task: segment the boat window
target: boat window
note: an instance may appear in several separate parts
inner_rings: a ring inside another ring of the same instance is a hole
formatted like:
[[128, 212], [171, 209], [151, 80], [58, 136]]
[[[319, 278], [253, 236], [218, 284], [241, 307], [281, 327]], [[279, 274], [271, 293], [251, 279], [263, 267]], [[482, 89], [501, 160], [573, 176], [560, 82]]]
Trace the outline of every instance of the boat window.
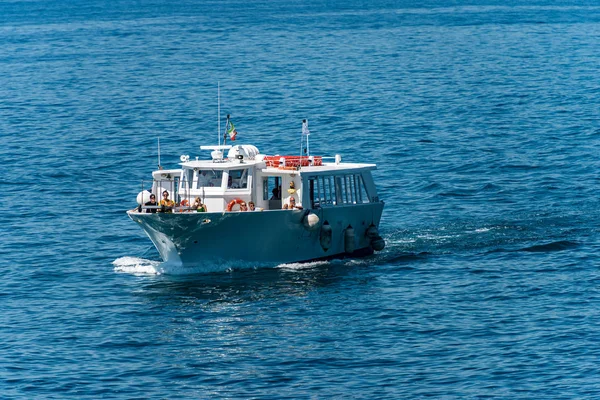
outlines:
[[323, 175], [325, 176], [310, 177], [308, 178], [309, 190], [309, 197], [313, 208], [329, 205], [335, 205], [339, 202], [335, 194], [340, 192], [336, 187], [334, 177], [330, 175]]
[[[263, 200], [281, 200], [281, 177], [268, 177], [263, 179]], [[274, 192], [275, 188], [277, 190]]]
[[178, 194], [181, 190], [180, 184], [183, 186], [181, 182], [180, 175], [171, 179], [157, 180], [153, 181], [153, 188], [152, 192], [157, 196], [157, 199], [162, 197], [162, 191], [166, 190], [170, 192], [171, 196], [171, 199], [177, 199]]
[[181, 190], [188, 190], [191, 188], [191, 184], [193, 179], [193, 173], [194, 171], [190, 169], [184, 169], [182, 172], [180, 185], [181, 183]]
[[327, 197], [326, 190], [327, 186], [325, 177], [319, 175], [318, 180], [318, 191], [319, 197], [318, 195], [319, 203], [322, 205], [327, 204], [326, 195]]
[[263, 190], [263, 200], [268, 200], [269, 198], [269, 194], [268, 179], [264, 177], [262, 186]]
[[308, 178], [309, 182], [309, 196], [312, 208], [319, 208], [320, 206], [318, 191], [318, 178], [316, 177], [310, 177]]
[[246, 189], [248, 185], [248, 168], [240, 169], [229, 170], [228, 189]]
[[190, 169], [184, 169], [181, 176], [180, 183], [179, 192], [188, 195], [189, 191], [192, 187], [193, 179], [193, 173], [194, 171]]
[[329, 176], [328, 179], [328, 183], [331, 195], [331, 197], [329, 203], [333, 205], [336, 205], [337, 203], [337, 198], [335, 188], [334, 176]]
[[344, 195], [343, 197], [344, 192], [342, 182], [342, 180], [340, 176], [336, 176], [335, 179], [336, 200], [336, 204], [342, 204], [345, 202]]
[[347, 175], [346, 178], [346, 186], [348, 203], [351, 204], [356, 204], [355, 192], [354, 177], [353, 175]]
[[351, 175], [335, 176], [335, 181], [336, 199], [339, 204], [353, 204], [368, 203], [369, 200], [361, 174], [353, 174]]
[[324, 176], [323, 179], [323, 194], [324, 194], [322, 203], [325, 204], [332, 204], [332, 193], [329, 176]]
[[315, 178], [311, 176], [308, 180], [309, 188], [309, 198], [311, 206], [311, 208], [318, 208], [319, 204], [315, 202]]
[[368, 203], [369, 200], [361, 174], [348, 174], [346, 175], [326, 175], [308, 178], [309, 192], [309, 197], [313, 208], [316, 208], [328, 205], [332, 206], [346, 204], [353, 204]]
[[341, 203], [347, 204], [346, 203], [348, 202], [347, 197], [347, 192], [346, 187], [345, 176], [341, 176], [337, 178], [340, 180], [340, 190], [342, 199]]
[[219, 170], [206, 169], [204, 170], [198, 170], [196, 173], [196, 189], [208, 187], [221, 187], [223, 171]]
[[359, 203], [370, 203], [369, 199], [365, 186], [364, 181], [361, 175], [356, 175], [356, 179], [357, 185], [358, 186], [357, 193], [359, 196]]

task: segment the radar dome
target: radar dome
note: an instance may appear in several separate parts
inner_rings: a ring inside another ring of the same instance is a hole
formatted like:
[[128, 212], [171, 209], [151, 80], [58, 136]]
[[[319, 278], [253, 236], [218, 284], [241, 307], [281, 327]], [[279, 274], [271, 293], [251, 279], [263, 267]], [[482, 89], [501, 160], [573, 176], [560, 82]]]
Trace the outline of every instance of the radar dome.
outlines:
[[260, 153], [257, 147], [250, 145], [236, 145], [231, 148], [228, 153], [228, 159], [236, 159], [238, 155], [242, 155], [244, 159], [252, 160]]

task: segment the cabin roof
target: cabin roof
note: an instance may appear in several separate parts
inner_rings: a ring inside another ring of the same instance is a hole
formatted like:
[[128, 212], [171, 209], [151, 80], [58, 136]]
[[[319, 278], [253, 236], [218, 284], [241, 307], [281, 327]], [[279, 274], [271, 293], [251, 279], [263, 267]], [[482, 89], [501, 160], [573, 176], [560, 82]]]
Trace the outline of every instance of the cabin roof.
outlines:
[[192, 169], [196, 168], [199, 169], [204, 169], [225, 170], [232, 169], [247, 168], [255, 165], [265, 163], [257, 160], [245, 160], [241, 163], [237, 160], [226, 160], [218, 162], [214, 162], [213, 160], [192, 160], [180, 164], [183, 168]]
[[342, 163], [338, 164], [332, 163], [325, 163], [320, 166], [305, 166], [298, 170], [287, 170], [276, 167], [267, 167], [262, 169], [261, 172], [271, 175], [279, 175], [283, 173], [293, 174], [291, 175], [300, 174], [308, 175], [306, 174], [327, 174], [355, 170], [372, 170], [376, 169], [376, 164], [352, 163]]
[[261, 168], [261, 172], [270, 175], [281, 175], [282, 173], [294, 175], [301, 174], [323, 174], [340, 172], [352, 170], [372, 170], [376, 169], [376, 164], [356, 163], [324, 163], [320, 166], [303, 166], [300, 170], [290, 169], [284, 169], [277, 167], [266, 167], [264, 161], [252, 160], [245, 160], [241, 163], [237, 160], [226, 160], [222, 162], [214, 162], [211, 160], [192, 160], [180, 164], [183, 168], [188, 169], [213, 170], [226, 170], [244, 168], [248, 168], [254, 166]]

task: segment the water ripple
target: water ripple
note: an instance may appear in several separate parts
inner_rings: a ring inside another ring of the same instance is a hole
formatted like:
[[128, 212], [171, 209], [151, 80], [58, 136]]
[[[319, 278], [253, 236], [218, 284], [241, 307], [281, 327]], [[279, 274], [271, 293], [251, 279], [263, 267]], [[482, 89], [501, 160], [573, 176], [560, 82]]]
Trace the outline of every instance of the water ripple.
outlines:
[[[558, 5], [545, 1], [496, 5], [481, 0], [465, 6], [442, 0], [346, 2], [157, 2], [41, 2], [0, 2], [0, 158], [4, 161], [2, 210], [0, 352], [2, 396], [9, 398], [389, 398], [599, 398], [597, 373], [599, 314], [598, 223], [599, 118], [598, 85], [600, 7], [588, 1]], [[217, 81], [221, 84], [222, 110], [233, 115], [242, 141], [274, 154], [297, 149], [300, 120], [311, 119], [311, 150], [316, 154], [341, 154], [345, 160], [377, 162], [376, 183], [386, 205], [381, 230], [388, 247], [369, 258], [280, 265], [231, 265], [228, 272], [191, 274], [174, 265], [164, 265], [148, 239], [125, 215], [148, 172], [157, 165], [156, 139], [160, 134], [163, 163], [175, 167], [181, 153], [194, 156], [198, 146], [215, 140]]]

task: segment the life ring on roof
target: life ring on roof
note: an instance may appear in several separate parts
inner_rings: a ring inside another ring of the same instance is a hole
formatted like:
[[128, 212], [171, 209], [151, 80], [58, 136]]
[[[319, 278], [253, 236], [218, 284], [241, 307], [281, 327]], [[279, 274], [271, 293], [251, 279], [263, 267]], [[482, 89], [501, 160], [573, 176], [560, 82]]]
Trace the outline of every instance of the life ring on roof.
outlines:
[[241, 199], [237, 198], [235, 198], [229, 202], [226, 208], [226, 211], [232, 211], [233, 207], [237, 204], [241, 206], [243, 204], [245, 204], [245, 201]]

